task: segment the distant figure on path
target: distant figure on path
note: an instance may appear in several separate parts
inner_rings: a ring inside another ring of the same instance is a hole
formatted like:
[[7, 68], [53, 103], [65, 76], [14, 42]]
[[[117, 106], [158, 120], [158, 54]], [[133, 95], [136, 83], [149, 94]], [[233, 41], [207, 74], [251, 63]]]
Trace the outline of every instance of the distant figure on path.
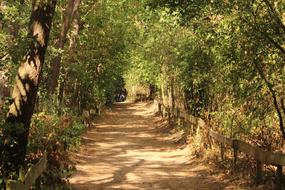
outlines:
[[125, 96], [122, 92], [120, 95], [120, 99], [119, 97], [120, 101], [121, 102], [125, 101]]
[[115, 101], [118, 102], [124, 102], [125, 101], [127, 96], [127, 92], [126, 89], [123, 89], [122, 91], [118, 93], [115, 97]]

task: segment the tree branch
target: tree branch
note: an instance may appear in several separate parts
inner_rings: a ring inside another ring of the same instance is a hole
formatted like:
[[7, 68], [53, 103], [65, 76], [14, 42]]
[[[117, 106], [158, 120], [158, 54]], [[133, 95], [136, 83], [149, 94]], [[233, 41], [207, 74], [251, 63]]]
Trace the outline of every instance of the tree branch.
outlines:
[[271, 12], [269, 12], [274, 18], [277, 23], [282, 29], [285, 34], [285, 26], [282, 22], [282, 21], [278, 15], [278, 14], [274, 8], [268, 0], [263, 0], [263, 1], [269, 8]]
[[[279, 120], [279, 126], [283, 137], [285, 140], [285, 135], [284, 124], [282, 114], [280, 108], [278, 104], [278, 102], [275, 90], [273, 89], [273, 85], [268, 81], [262, 70], [258, 65], [257, 61], [255, 58], [254, 63], [255, 67], [257, 70], [260, 76], [264, 81], [270, 92], [272, 96], [274, 105], [277, 112], [277, 113]], [[282, 101], [281, 102], [282, 104]], [[285, 109], [284, 110], [285, 112]]]
[[285, 54], [285, 49], [280, 45], [272, 38], [265, 32], [264, 33], [260, 31], [265, 38], [271, 43], [279, 50], [284, 54]]

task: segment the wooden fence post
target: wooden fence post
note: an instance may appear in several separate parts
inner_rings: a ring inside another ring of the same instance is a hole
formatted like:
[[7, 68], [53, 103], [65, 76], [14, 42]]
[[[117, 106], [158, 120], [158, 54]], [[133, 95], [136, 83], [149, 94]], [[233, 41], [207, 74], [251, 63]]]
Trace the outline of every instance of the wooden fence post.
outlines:
[[262, 180], [262, 174], [263, 164], [258, 160], [256, 160], [256, 180], [257, 184], [260, 184]]
[[180, 119], [181, 124], [183, 127], [184, 128], [188, 127], [185, 125], [185, 120], [182, 116]]
[[[167, 110], [168, 124], [171, 125], [171, 116], [170, 108], [168, 106]], [[171, 126], [171, 127], [172, 127], [173, 126]]]
[[185, 119], [185, 123], [184, 124], [187, 128], [188, 131], [191, 136], [193, 136], [194, 135], [192, 131], [192, 125], [187, 118], [187, 117], [183, 119]]
[[221, 160], [223, 161], [225, 159], [224, 154], [224, 150], [225, 148], [224, 143], [221, 143], [220, 146]]
[[281, 190], [282, 188], [282, 179], [283, 175], [282, 171], [282, 167], [283, 166], [279, 165], [277, 167], [277, 173], [276, 180], [277, 178], [276, 184], [276, 188], [277, 190]]
[[212, 149], [213, 147], [213, 140], [209, 133], [209, 131], [207, 131], [207, 137], [209, 145], [209, 148]]
[[238, 141], [237, 140], [233, 140], [232, 144], [233, 152], [234, 159], [233, 160], [233, 168], [236, 169], [238, 154]]
[[162, 110], [161, 104], [159, 102], [158, 105], [158, 111], [160, 115], [163, 115]]
[[164, 106], [163, 105], [162, 112], [162, 117], [165, 118], [166, 116], [166, 111]]
[[181, 116], [180, 111], [181, 110], [177, 109], [177, 112], [175, 124], [177, 124], [178, 120], [179, 122], [179, 126], [181, 123], [181, 119], [180, 114]]

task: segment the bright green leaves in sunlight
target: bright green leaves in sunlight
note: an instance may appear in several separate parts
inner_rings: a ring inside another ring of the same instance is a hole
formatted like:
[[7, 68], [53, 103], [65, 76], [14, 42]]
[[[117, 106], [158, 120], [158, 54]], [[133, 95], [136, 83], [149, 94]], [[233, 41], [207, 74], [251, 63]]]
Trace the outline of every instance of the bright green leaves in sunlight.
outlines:
[[[281, 149], [284, 143], [280, 131], [285, 120], [285, 107], [284, 103], [285, 93], [285, 0], [265, 0], [246, 1], [238, 0], [193, 0], [189, 1], [181, 0], [81, 0], [79, 7], [74, 14], [62, 47], [58, 46], [63, 31], [65, 10], [70, 0], [63, 0], [58, 2], [42, 75], [42, 83], [39, 88], [35, 114], [48, 115], [42, 118], [47, 124], [55, 117], [63, 123], [68, 120], [69, 125], [61, 133], [64, 138], [56, 137], [50, 139], [72, 145], [78, 145], [78, 137], [84, 128], [79, 122], [87, 112], [88, 120], [99, 113], [103, 105], [112, 105], [116, 95], [126, 89], [135, 96], [143, 88], [172, 109], [177, 108], [204, 119], [216, 130], [233, 138], [242, 138], [250, 141], [264, 143], [268, 149]], [[11, 0], [7, 0], [0, 5], [0, 75], [0, 84], [4, 86], [0, 93], [8, 90], [26, 46], [31, 39], [27, 38], [29, 15], [31, 8], [27, 0], [23, 4]], [[49, 78], [53, 61], [55, 57], [60, 57], [60, 64], [58, 86], [52, 96], [48, 96]], [[32, 135], [43, 132], [44, 137], [53, 132], [54, 128], [45, 129], [46, 125], [33, 123]], [[9, 102], [7, 98], [0, 102]], [[38, 132], [35, 125], [40, 125]], [[0, 119], [4, 120], [4, 113]], [[76, 118], [76, 122], [70, 121]]]
[[[131, 83], [140, 83], [145, 85], [154, 84], [161, 90], [160, 95], [166, 95], [166, 99], [172, 96], [169, 89], [173, 89], [171, 81], [174, 81], [174, 97], [187, 103], [183, 107], [193, 114], [206, 118], [212, 117], [213, 125], [220, 126], [222, 131], [236, 137], [249, 138], [259, 132], [259, 127], [265, 125], [272, 131], [272, 135], [276, 137], [281, 134], [279, 130], [280, 121], [284, 116], [284, 112], [277, 118], [277, 110], [281, 110], [284, 97], [284, 60], [285, 23], [284, 8], [285, 4], [280, 0], [273, 2], [265, 0], [260, 0], [252, 2], [244, 1], [177, 1], [167, 0], [153, 1], [149, 0], [145, 10], [136, 20], [136, 27], [138, 35], [135, 48], [131, 50], [130, 59], [131, 66], [125, 78]], [[277, 100], [277, 104], [274, 104], [274, 96]], [[175, 100], [177, 105], [182, 103]], [[230, 119], [224, 120], [225, 116]]]

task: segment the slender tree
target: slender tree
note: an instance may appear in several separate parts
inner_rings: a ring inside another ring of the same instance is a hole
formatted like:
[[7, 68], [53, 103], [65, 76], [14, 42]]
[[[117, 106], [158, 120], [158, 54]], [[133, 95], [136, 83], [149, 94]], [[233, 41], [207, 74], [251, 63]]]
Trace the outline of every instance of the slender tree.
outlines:
[[[74, 13], [74, 17], [71, 26], [70, 30], [71, 34], [69, 38], [69, 46], [68, 48], [70, 52], [75, 51], [76, 51], [76, 43], [77, 45], [79, 35], [80, 27], [79, 11], [78, 10]], [[64, 98], [65, 82], [67, 77], [68, 79], [67, 73], [63, 71], [62, 73], [63, 77], [63, 79], [59, 84], [58, 104], [58, 114], [61, 115], [63, 103]], [[69, 64], [74, 62], [72, 55], [70, 59], [68, 59]]]
[[[78, 9], [80, 4], [80, 0], [69, 0], [64, 14], [61, 29], [60, 35], [57, 42], [56, 47], [57, 45], [57, 49], [63, 49], [65, 45], [67, 38], [68, 31], [69, 31], [73, 20]], [[58, 81], [60, 73], [62, 57], [60, 54], [53, 58], [51, 62], [51, 70], [48, 81], [48, 94], [53, 94], [58, 85]]]

